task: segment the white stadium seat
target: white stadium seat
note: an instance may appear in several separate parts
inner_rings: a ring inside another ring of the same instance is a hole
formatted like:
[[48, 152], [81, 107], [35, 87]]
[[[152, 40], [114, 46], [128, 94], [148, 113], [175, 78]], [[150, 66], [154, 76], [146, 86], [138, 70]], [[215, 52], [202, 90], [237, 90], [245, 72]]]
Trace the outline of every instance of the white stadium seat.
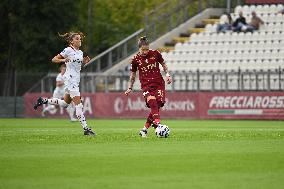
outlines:
[[[176, 43], [174, 51], [162, 54], [171, 71], [194, 71], [198, 69], [201, 71], [207, 71], [207, 72], [216, 70], [224, 71], [224, 70], [237, 72], [240, 67], [243, 70], [267, 70], [284, 69], [284, 16], [276, 13], [284, 7], [280, 4], [278, 5], [251, 5], [237, 6], [231, 14], [234, 20], [238, 15], [238, 13], [241, 9], [248, 22], [250, 21], [252, 11], [256, 11], [257, 15], [261, 17], [265, 22], [266, 24], [260, 28], [260, 30], [252, 33], [236, 32], [217, 33], [216, 30], [217, 24], [207, 24], [205, 28], [205, 32], [190, 35], [190, 41], [185, 43]], [[204, 89], [208, 88], [212, 83], [210, 76], [203, 76], [202, 86]], [[237, 82], [233, 76], [229, 81], [237, 86]], [[181, 82], [178, 87], [185, 88], [185, 87]], [[261, 80], [261, 86], [267, 85]], [[247, 81], [252, 78], [247, 78]]]

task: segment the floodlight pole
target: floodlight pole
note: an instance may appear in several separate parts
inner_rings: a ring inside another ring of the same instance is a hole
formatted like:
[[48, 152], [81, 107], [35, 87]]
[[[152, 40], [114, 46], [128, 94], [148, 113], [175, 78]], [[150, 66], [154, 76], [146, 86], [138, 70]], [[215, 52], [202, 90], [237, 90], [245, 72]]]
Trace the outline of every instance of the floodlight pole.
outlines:
[[92, 1], [94, 0], [88, 0], [87, 19], [87, 28], [88, 26], [87, 31], [88, 31], [87, 38], [88, 42], [87, 43], [87, 49], [88, 49], [87, 51], [90, 57], [90, 54], [92, 54], [92, 43], [91, 45], [92, 41], [92, 37], [93, 33], [92, 26], [93, 22], [92, 24], [92, 15], [93, 3]]
[[17, 72], [15, 68], [14, 70], [14, 116], [16, 119], [17, 115]]
[[231, 12], [231, 0], [227, 0], [227, 8], [226, 12], [229, 13]]

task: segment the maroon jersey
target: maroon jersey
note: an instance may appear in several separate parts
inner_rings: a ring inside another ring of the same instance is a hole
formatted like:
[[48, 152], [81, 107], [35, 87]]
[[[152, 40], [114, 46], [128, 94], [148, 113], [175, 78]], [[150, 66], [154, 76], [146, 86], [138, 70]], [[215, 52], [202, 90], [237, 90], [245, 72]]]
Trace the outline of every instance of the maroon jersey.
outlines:
[[142, 90], [150, 86], [155, 85], [164, 85], [164, 81], [162, 76], [160, 72], [159, 64], [163, 63], [164, 61], [159, 51], [150, 49], [147, 55], [145, 56], [142, 55], [138, 52], [133, 58], [131, 62], [131, 71], [133, 72], [137, 72], [135, 71], [139, 70], [139, 79], [141, 84], [141, 88]]
[[155, 96], [158, 102], [159, 107], [163, 106], [165, 102], [165, 83], [163, 78], [160, 72], [159, 64], [163, 63], [164, 61], [161, 54], [158, 51], [154, 50], [149, 50], [148, 54], [145, 56], [143, 56], [139, 53], [136, 54], [132, 60], [131, 65], [131, 71], [135, 73], [138, 69], [139, 71], [139, 78], [141, 85], [141, 89], [142, 89], [146, 104], [149, 108], [149, 106], [147, 103], [147, 97], [150, 96]]

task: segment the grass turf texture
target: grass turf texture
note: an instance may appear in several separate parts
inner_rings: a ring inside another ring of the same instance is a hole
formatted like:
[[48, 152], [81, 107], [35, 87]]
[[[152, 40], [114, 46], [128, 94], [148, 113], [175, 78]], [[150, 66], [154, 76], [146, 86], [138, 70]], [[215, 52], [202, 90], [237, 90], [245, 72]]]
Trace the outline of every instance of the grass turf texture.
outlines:
[[238, 189], [245, 188], [255, 189], [270, 188], [283, 188], [284, 184], [284, 122], [278, 121], [203, 121], [181, 120], [167, 120], [163, 121], [171, 128], [171, 136], [166, 139], [156, 138], [152, 127], [149, 133], [149, 137], [145, 139], [138, 136], [138, 132], [143, 124], [144, 120], [88, 120], [90, 125], [94, 124], [97, 137], [82, 136], [82, 130], [78, 123], [71, 123], [67, 120], [61, 119], [0, 119], [0, 188], [7, 189], [14, 188], [31, 189], [50, 188], [71, 189], [102, 188], [106, 189], [111, 188], [131, 189], [136, 188], [164, 188], [198, 188], [223, 189], [234, 188]]

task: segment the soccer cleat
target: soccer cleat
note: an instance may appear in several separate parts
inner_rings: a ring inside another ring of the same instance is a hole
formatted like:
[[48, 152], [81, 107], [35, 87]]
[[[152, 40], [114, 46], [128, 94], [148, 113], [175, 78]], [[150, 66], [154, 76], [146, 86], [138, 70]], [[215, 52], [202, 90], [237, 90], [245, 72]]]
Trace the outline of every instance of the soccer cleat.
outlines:
[[147, 136], [147, 130], [141, 130], [139, 133], [139, 134], [142, 138], [146, 138]]
[[47, 101], [45, 100], [41, 97], [40, 96], [37, 100], [37, 102], [34, 106], [35, 111], [39, 106], [41, 106], [43, 104], [47, 104]]
[[97, 134], [95, 132], [90, 129], [92, 128], [84, 128], [84, 135], [96, 136], [95, 135]]

